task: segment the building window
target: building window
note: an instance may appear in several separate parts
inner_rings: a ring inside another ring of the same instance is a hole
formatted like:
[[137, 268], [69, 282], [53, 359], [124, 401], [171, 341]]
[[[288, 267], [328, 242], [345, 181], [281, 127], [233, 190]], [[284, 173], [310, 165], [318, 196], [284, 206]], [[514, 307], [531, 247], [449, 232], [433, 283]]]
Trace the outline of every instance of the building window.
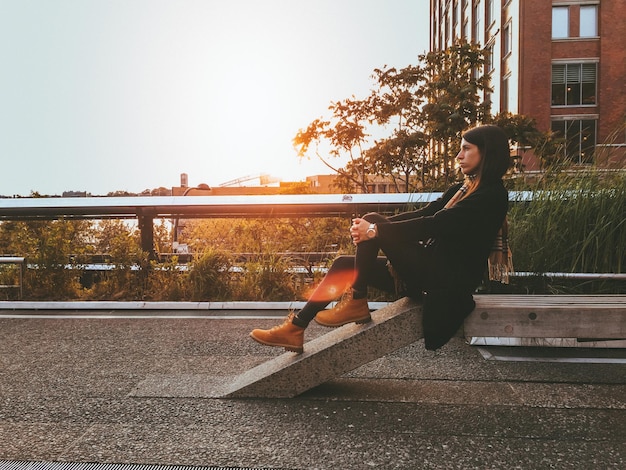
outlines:
[[486, 26], [489, 27], [495, 20], [495, 1], [493, 0], [486, 0]]
[[569, 37], [569, 7], [565, 6], [552, 7], [552, 39], [560, 39]]
[[482, 20], [481, 11], [481, 4], [479, 0], [474, 4], [473, 13], [473, 28], [474, 26], [473, 35], [473, 39], [476, 44], [481, 44], [483, 39], [483, 32], [481, 18]]
[[504, 26], [503, 41], [503, 55], [505, 56], [512, 52], [512, 25], [510, 21]]
[[596, 143], [596, 119], [583, 120], [559, 120], [552, 121], [552, 130], [558, 138], [563, 139], [563, 157], [575, 164], [592, 164], [594, 151]]
[[505, 113], [510, 111], [509, 104], [509, 77], [505, 77], [502, 81], [501, 88], [501, 112]]
[[484, 54], [485, 54], [485, 73], [487, 74], [491, 73], [494, 69], [494, 44], [490, 44], [486, 46]]
[[492, 107], [493, 103], [493, 93], [488, 89], [484, 91], [484, 103], [490, 108]]
[[471, 42], [469, 19], [468, 0], [463, 0], [462, 3], [461, 9], [462, 29], [462, 33], [461, 38], [468, 42]]
[[552, 106], [567, 106], [596, 105], [597, 63], [579, 63], [577, 64], [552, 64]]
[[580, 7], [580, 26], [579, 37], [598, 37], [598, 5], [584, 5]]
[[462, 39], [463, 39], [468, 42], [470, 41], [469, 22], [467, 18], [464, 18], [463, 22], [462, 31]]

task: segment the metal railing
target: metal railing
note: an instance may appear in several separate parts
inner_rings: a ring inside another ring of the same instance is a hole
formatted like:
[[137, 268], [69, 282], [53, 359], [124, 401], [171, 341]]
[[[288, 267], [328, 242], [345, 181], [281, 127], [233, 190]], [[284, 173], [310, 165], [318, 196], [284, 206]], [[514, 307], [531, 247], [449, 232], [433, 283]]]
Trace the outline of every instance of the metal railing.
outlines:
[[374, 210], [386, 212], [404, 208], [408, 205], [423, 204], [436, 199], [442, 193], [396, 193], [392, 194], [345, 194], [272, 195], [256, 196], [247, 195], [233, 196], [186, 196], [113, 197], [61, 198], [0, 198], [0, 220], [28, 220], [66, 218], [91, 219], [112, 218], [136, 218], [142, 216], [149, 216], [153, 218], [192, 218], [264, 216], [270, 217], [319, 216], [347, 215], [368, 212]]
[[141, 235], [141, 248], [154, 256], [154, 219], [204, 218], [289, 217], [323, 217], [360, 215], [373, 211], [385, 213], [391, 213], [427, 203], [439, 197], [441, 193], [396, 193], [394, 194], [353, 194], [275, 195], [253, 196], [249, 195], [229, 196], [186, 196], [110, 197], [65, 198], [0, 198], [0, 220], [37, 220], [70, 219], [137, 219]]
[[[415, 208], [437, 199], [442, 192], [426, 193], [324, 194], [282, 195], [190, 196], [93, 197], [77, 198], [0, 198], [0, 220], [102, 219], [112, 218], [123, 219], [138, 218], [143, 250], [153, 253], [153, 220], [161, 218], [235, 218], [258, 217], [330, 217], [337, 216], [350, 217], [370, 212], [391, 213]], [[538, 276], [558, 278], [626, 280], [626, 274], [604, 273], [525, 273], [515, 273], [515, 277]], [[534, 193], [529, 191], [510, 191], [509, 198], [512, 203], [532, 201]]]
[[7, 284], [0, 284], [0, 289], [11, 289], [18, 290], [19, 299], [21, 299], [23, 294], [23, 270], [26, 265], [26, 261], [24, 257], [4, 256], [0, 256], [0, 264], [7, 264], [17, 266], [18, 271], [17, 276], [17, 283]]

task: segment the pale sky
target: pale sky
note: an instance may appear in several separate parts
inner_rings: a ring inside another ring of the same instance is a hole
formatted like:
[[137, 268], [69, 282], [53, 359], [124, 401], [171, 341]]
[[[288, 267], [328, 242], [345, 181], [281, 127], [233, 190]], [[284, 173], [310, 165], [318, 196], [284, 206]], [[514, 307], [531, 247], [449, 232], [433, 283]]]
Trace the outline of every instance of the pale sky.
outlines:
[[428, 49], [429, 1], [421, 0], [0, 0], [0, 196], [29, 195], [32, 190], [47, 195], [59, 195], [64, 191], [86, 191], [98, 196], [117, 190], [137, 192], [153, 188], [179, 186], [181, 173], [188, 173], [190, 187], [203, 183], [213, 186], [248, 175], [267, 173], [287, 181], [301, 181], [308, 175], [330, 173], [318, 161], [299, 160], [291, 142], [296, 133], [318, 117], [328, 116], [329, 102], [351, 97], [364, 98], [372, 86], [371, 72], [386, 65], [400, 68], [417, 63], [417, 57]]

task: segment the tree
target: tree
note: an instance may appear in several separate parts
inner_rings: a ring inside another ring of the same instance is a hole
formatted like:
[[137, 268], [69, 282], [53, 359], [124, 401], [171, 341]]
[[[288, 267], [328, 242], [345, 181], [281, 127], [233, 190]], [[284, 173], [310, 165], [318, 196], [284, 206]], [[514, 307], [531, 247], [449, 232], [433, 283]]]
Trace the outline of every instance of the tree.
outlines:
[[372, 169], [374, 174], [392, 179], [398, 192], [409, 192], [417, 189], [415, 174], [420, 174], [419, 181], [421, 188], [425, 185], [425, 171], [428, 167], [428, 147], [429, 139], [423, 131], [418, 118], [420, 100], [418, 90], [423, 77], [419, 67], [409, 66], [402, 69], [391, 68], [375, 69], [373, 75], [378, 87], [373, 90], [370, 99], [372, 106], [372, 119], [382, 128], [390, 130], [390, 135], [375, 142], [365, 155], [367, 164], [365, 166]]
[[[443, 51], [433, 52], [419, 56], [420, 64], [399, 69], [389, 68], [375, 69], [373, 76], [376, 85], [370, 96], [363, 100], [351, 99], [331, 104], [332, 116], [330, 120], [316, 119], [305, 129], [299, 131], [294, 139], [300, 157], [306, 157], [314, 143], [316, 156], [337, 174], [342, 188], [356, 187], [367, 193], [368, 174], [392, 177], [398, 190], [411, 191], [418, 185], [424, 187], [432, 180], [442, 180], [441, 185], [448, 185], [455, 176], [453, 169], [455, 152], [463, 130], [483, 120], [488, 116], [489, 104], [481, 101], [479, 93], [488, 89], [488, 78], [481, 72], [485, 61], [482, 50], [476, 45], [460, 43]], [[342, 168], [336, 168], [329, 163], [329, 157], [336, 157], [348, 155], [348, 163]], [[329, 147], [326, 155], [320, 152], [323, 143]], [[369, 139], [375, 135], [381, 137], [373, 142]]]
[[[333, 115], [330, 120], [315, 119], [306, 129], [300, 129], [292, 141], [300, 158], [308, 158], [308, 151], [314, 146], [316, 155], [328, 168], [337, 173], [344, 179], [344, 184], [348, 187], [359, 187], [363, 192], [367, 192], [367, 170], [363, 165], [364, 147], [370, 137], [366, 132], [367, 124], [371, 124], [371, 106], [368, 100], [358, 100], [353, 97], [345, 100], [331, 103], [329, 107]], [[327, 157], [338, 158], [347, 158], [349, 163], [345, 168], [340, 168], [333, 165]], [[324, 142], [328, 147], [327, 153], [328, 157], [320, 152], [320, 147]]]
[[376, 175], [391, 178], [397, 192], [410, 192], [426, 186], [426, 175], [429, 167], [428, 160], [428, 137], [421, 131], [411, 132], [404, 129], [394, 130], [391, 137], [375, 142], [374, 146], [366, 151], [365, 158], [367, 162], [367, 167], [371, 168]]
[[[551, 166], [558, 160], [558, 150], [562, 143], [552, 132], [542, 132], [538, 130], [535, 119], [522, 115], [516, 115], [509, 113], [500, 113], [491, 118], [490, 122], [502, 128], [512, 144], [524, 150], [532, 148], [534, 154], [539, 160], [543, 168]], [[524, 171], [521, 167], [515, 170]]]
[[464, 130], [488, 119], [490, 103], [481, 100], [480, 93], [489, 90], [489, 77], [483, 73], [485, 61], [483, 50], [476, 44], [460, 42], [442, 51], [430, 52], [420, 56], [420, 77], [423, 82], [419, 90], [419, 95], [423, 102], [419, 118], [423, 124], [425, 133], [432, 139], [433, 144], [431, 157], [435, 176], [443, 186], [447, 186], [457, 177], [454, 168], [454, 158]]

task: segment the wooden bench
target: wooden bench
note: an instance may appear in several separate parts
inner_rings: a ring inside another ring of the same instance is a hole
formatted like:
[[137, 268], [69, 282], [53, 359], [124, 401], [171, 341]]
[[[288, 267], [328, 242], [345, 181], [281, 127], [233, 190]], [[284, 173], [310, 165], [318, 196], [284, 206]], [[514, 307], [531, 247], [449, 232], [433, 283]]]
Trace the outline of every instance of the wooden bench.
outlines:
[[465, 321], [463, 329], [464, 336], [469, 337], [549, 338], [571, 338], [593, 340], [613, 340], [626, 339], [626, 295], [495, 295], [475, 295], [476, 308]]

